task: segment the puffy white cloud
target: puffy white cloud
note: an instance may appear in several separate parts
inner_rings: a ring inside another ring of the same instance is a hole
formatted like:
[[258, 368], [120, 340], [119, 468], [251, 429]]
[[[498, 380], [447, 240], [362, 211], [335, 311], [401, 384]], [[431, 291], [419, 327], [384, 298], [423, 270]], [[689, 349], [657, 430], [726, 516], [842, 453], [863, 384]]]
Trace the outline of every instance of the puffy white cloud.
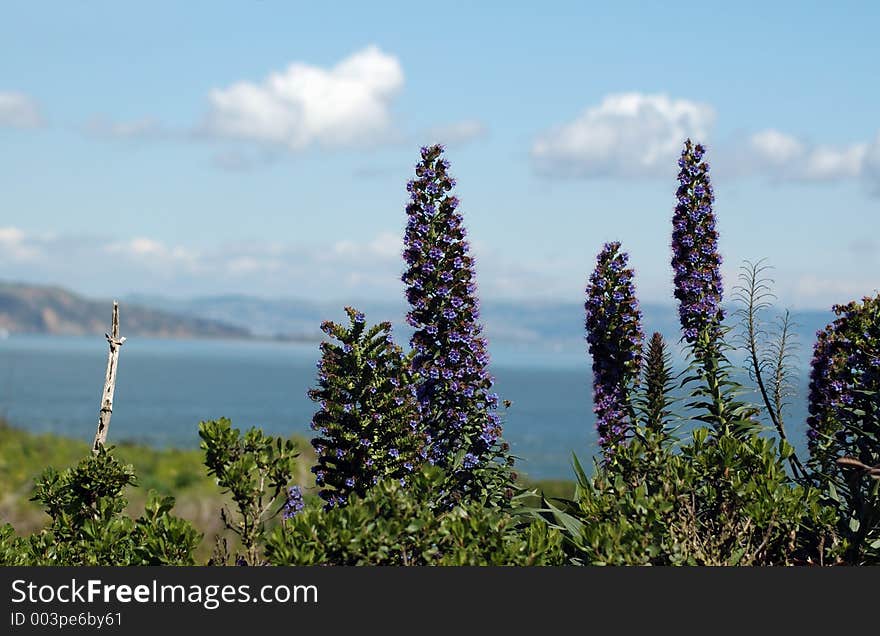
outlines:
[[0, 127], [25, 128], [35, 128], [43, 125], [44, 121], [39, 106], [35, 100], [28, 96], [17, 92], [0, 92]]
[[708, 105], [683, 99], [674, 99], [662, 94], [625, 93], [606, 96], [599, 105], [589, 108], [573, 121], [539, 135], [532, 145], [531, 155], [537, 170], [546, 175], [577, 177], [594, 177], [665, 176], [675, 171], [675, 162], [685, 138], [690, 137], [705, 140], [714, 121], [714, 110]]
[[312, 146], [335, 147], [376, 143], [394, 136], [390, 108], [392, 100], [404, 84], [404, 74], [398, 59], [383, 52], [375, 46], [370, 46], [347, 57], [331, 68], [323, 68], [299, 62], [292, 63], [284, 70], [272, 73], [260, 83], [242, 81], [225, 88], [214, 89], [209, 95], [210, 109], [204, 128], [211, 135], [282, 145], [296, 152]]
[[[684, 140], [689, 137], [703, 141], [710, 135], [715, 118], [714, 111], [709, 105], [655, 94], [628, 93], [607, 95], [599, 104], [587, 109], [573, 121], [538, 135], [531, 147], [532, 163], [539, 174], [579, 178], [668, 176], [676, 170], [676, 160]], [[721, 141], [713, 149], [713, 159], [726, 177], [759, 176], [775, 181], [823, 182], [862, 178], [874, 193], [880, 194], [880, 133], [874, 141], [843, 144], [816, 144], [777, 129], [766, 129], [745, 136], [738, 141]]]
[[862, 173], [869, 144], [859, 143], [838, 146], [814, 145], [790, 135], [770, 128], [752, 135], [748, 138], [745, 150], [739, 152], [740, 172], [753, 171], [776, 180], [826, 181], [860, 177]]
[[762, 131], [752, 135], [749, 140], [749, 145], [754, 152], [767, 163], [779, 166], [783, 166], [789, 162], [800, 158], [804, 153], [804, 144], [792, 136], [771, 129]]

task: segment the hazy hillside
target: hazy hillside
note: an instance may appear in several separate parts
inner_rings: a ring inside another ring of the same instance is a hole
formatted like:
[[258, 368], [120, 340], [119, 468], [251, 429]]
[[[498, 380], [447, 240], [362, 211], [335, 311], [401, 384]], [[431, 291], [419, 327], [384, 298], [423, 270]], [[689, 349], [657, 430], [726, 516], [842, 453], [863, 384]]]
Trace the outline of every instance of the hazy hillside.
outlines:
[[[316, 340], [322, 337], [319, 327], [322, 320], [343, 320], [343, 302], [317, 302], [291, 298], [267, 299], [243, 295], [229, 295], [188, 299], [174, 299], [159, 297], [133, 297], [132, 301], [178, 313], [212, 319], [250, 329], [256, 335], [267, 337], [291, 337]], [[519, 343], [525, 345], [561, 347], [584, 347], [584, 311], [582, 303], [494, 301], [482, 302], [482, 315], [487, 335], [492, 342]], [[352, 305], [364, 311], [370, 322], [392, 320], [399, 342], [404, 342], [410, 331], [404, 321], [406, 306], [402, 303], [375, 301], [351, 301]], [[645, 304], [643, 308], [645, 332], [661, 331], [669, 340], [677, 339], [679, 327], [675, 305]], [[808, 356], [817, 330], [825, 326], [832, 318], [831, 311], [799, 311], [794, 314], [795, 332], [801, 345], [802, 356]]]
[[[109, 329], [113, 301], [88, 299], [63, 288], [12, 283], [0, 283], [0, 328], [12, 333], [39, 333], [72, 335], [101, 334]], [[250, 337], [250, 332], [242, 327], [200, 317], [175, 314], [162, 310], [147, 308], [136, 304], [120, 303], [121, 330], [123, 335], [161, 337], [237, 338]]]

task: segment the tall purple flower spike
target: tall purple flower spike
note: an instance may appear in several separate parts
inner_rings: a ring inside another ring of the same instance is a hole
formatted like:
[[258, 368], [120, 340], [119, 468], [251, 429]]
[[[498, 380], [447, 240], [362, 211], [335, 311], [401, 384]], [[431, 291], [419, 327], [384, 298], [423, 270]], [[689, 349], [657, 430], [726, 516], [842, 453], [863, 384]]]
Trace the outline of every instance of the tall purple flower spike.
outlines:
[[629, 397], [631, 389], [637, 384], [642, 358], [641, 353], [644, 336], [641, 326], [641, 315], [633, 284], [633, 271], [627, 267], [628, 255], [620, 250], [620, 242], [606, 243], [597, 258], [597, 263], [586, 289], [587, 300], [585, 304], [587, 339], [593, 362], [593, 375], [594, 409], [600, 445], [607, 461], [625, 441], [633, 424], [632, 408]]
[[693, 345], [701, 334], [708, 334], [708, 343], [717, 341], [723, 316], [721, 305], [723, 290], [720, 268], [722, 260], [718, 250], [718, 235], [715, 216], [712, 207], [715, 198], [709, 176], [709, 164], [703, 160], [705, 149], [701, 144], [694, 144], [688, 138], [678, 162], [680, 169], [678, 176], [677, 203], [673, 219], [672, 242], [675, 296], [679, 303], [679, 314], [684, 340]]
[[448, 173], [449, 163], [443, 156], [443, 146], [433, 145], [421, 148], [421, 159], [415, 168], [415, 178], [407, 183], [410, 200], [406, 208], [408, 220], [404, 238], [404, 257], [408, 267], [402, 278], [410, 308], [406, 321], [416, 330], [410, 341], [414, 351], [411, 371], [418, 376], [417, 395], [422, 423], [429, 436], [431, 449], [429, 459], [434, 464], [447, 467], [458, 452], [466, 453], [464, 469], [477, 468], [501, 436], [500, 420], [496, 412], [499, 397], [491, 392], [493, 381], [487, 370], [489, 358], [479, 319], [479, 310], [473, 269], [474, 265], [457, 197], [450, 193], [457, 182]]

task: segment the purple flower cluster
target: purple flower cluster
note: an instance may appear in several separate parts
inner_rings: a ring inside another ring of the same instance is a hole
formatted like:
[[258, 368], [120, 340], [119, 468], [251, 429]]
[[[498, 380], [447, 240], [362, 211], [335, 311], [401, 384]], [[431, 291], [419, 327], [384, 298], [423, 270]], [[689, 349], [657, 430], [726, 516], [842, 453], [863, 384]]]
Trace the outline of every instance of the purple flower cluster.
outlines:
[[842, 455], [855, 456], [869, 466], [880, 462], [880, 296], [833, 307], [837, 318], [823, 330], [818, 331], [811, 368], [809, 391], [808, 442], [812, 465], [821, 473], [828, 474], [836, 468], [835, 460]]
[[322, 329], [333, 341], [321, 343], [322, 359], [318, 366], [318, 388], [309, 391], [309, 397], [321, 406], [312, 419], [312, 427], [319, 435], [311, 441], [318, 458], [313, 470], [320, 495], [329, 507], [344, 505], [352, 492], [362, 495], [380, 479], [391, 478], [405, 480], [427, 456], [416, 400], [416, 390], [410, 379], [408, 366], [401, 348], [392, 342], [390, 322], [368, 328], [363, 314], [351, 308], [346, 308], [350, 323], [348, 327], [328, 321], [322, 324]]
[[709, 176], [709, 164], [703, 160], [705, 149], [701, 144], [694, 144], [688, 138], [678, 163], [680, 170], [678, 177], [677, 202], [673, 219], [672, 242], [675, 296], [679, 303], [679, 315], [685, 341], [694, 344], [702, 334], [708, 335], [708, 342], [716, 342], [723, 317], [721, 303], [723, 290], [720, 268], [722, 260], [718, 250], [718, 235], [715, 216], [712, 207], [715, 198]]
[[465, 462], [469, 468], [475, 467], [500, 438], [501, 428], [496, 409], [499, 397], [490, 391], [494, 381], [487, 371], [489, 359], [481, 325], [473, 270], [474, 264], [459, 208], [459, 201], [451, 192], [457, 182], [449, 173], [449, 163], [443, 156], [443, 146], [435, 145], [421, 148], [421, 159], [415, 168], [415, 178], [407, 183], [410, 200], [406, 208], [408, 219], [404, 240], [404, 258], [408, 267], [402, 278], [410, 308], [406, 321], [416, 330], [410, 341], [414, 351], [412, 370], [418, 377], [418, 398], [421, 417], [431, 445], [430, 462], [446, 467], [460, 450], [468, 453]]
[[606, 243], [597, 258], [597, 262], [586, 289], [587, 300], [585, 304], [587, 339], [592, 358], [594, 402], [600, 444], [606, 459], [611, 457], [619, 445], [625, 442], [633, 422], [630, 391], [638, 381], [642, 358], [641, 354], [644, 335], [641, 326], [641, 315], [633, 284], [633, 271], [627, 267], [628, 255], [620, 250], [620, 242]]
[[295, 516], [303, 510], [305, 506], [302, 493], [300, 486], [296, 485], [288, 489], [287, 498], [283, 507], [283, 519], [289, 519]]

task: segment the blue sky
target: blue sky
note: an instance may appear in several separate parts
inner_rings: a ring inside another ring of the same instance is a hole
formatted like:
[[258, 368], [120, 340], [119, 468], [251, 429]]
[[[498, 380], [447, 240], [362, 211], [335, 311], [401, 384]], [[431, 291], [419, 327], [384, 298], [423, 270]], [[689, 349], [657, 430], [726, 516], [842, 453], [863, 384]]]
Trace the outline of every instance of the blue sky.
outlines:
[[4, 214], [0, 224], [0, 277], [61, 284], [91, 294], [160, 293], [177, 296], [238, 292], [346, 300], [398, 296], [405, 187], [422, 142], [445, 141], [476, 253], [482, 294], [497, 298], [578, 300], [595, 255], [605, 240], [620, 239], [631, 254], [641, 298], [654, 302], [670, 298], [669, 236], [678, 146], [687, 134], [708, 142], [718, 200], [716, 204], [729, 288], [741, 259], [771, 258], [782, 303], [818, 308], [874, 292], [880, 285], [880, 84], [876, 79], [880, 11], [875, 3], [642, 3], [389, 3], [318, 8], [314, 3], [154, 2], [137, 7], [97, 2], [71, 4], [31, 2], [4, 6], [0, 23], [0, 182]]

